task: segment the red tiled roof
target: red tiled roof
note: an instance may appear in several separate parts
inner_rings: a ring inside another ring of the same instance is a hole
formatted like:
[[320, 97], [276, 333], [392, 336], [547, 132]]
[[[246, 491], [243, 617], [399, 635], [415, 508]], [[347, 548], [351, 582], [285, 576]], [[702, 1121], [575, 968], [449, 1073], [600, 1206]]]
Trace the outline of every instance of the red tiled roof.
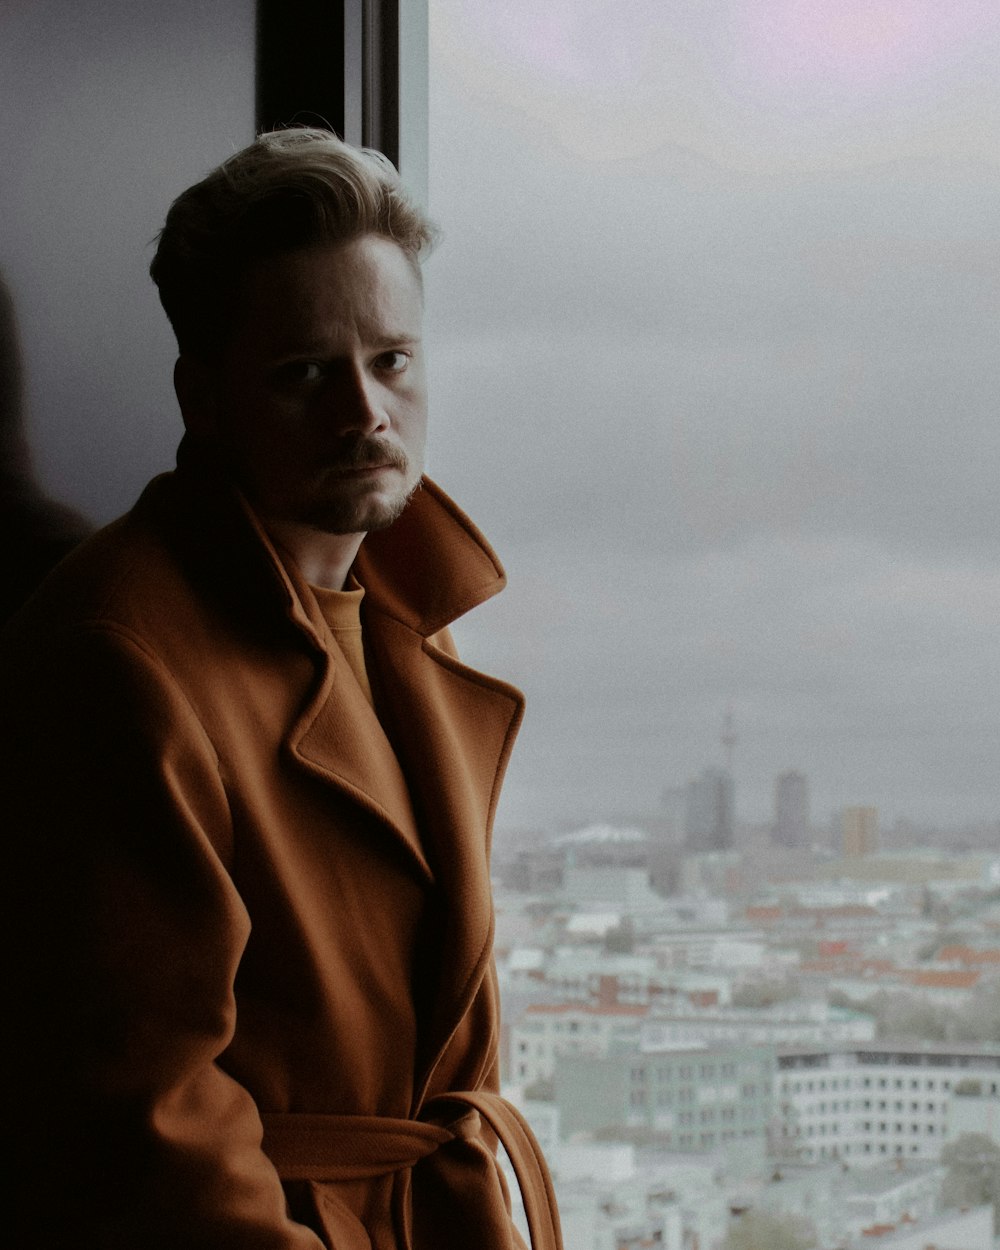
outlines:
[[914, 970], [903, 972], [901, 978], [913, 985], [928, 988], [944, 988], [965, 989], [974, 987], [980, 979], [980, 971], [973, 969], [967, 970]]
[[1000, 949], [993, 949], [977, 950], [967, 946], [956, 944], [941, 947], [937, 954], [937, 960], [941, 962], [960, 962], [966, 964], [984, 964], [991, 963], [1000, 964]]
[[893, 973], [896, 969], [896, 964], [890, 959], [862, 959], [853, 953], [843, 957], [831, 956], [800, 961], [799, 971], [863, 977]]
[[872, 917], [877, 915], [877, 909], [869, 905], [859, 904], [841, 904], [843, 905], [804, 907], [793, 908], [791, 914], [798, 916], [811, 916], [817, 918], [842, 918], [847, 919], [865, 917]]
[[784, 917], [784, 909], [779, 906], [748, 906], [745, 910], [745, 917], [749, 920], [761, 922], [774, 922]]

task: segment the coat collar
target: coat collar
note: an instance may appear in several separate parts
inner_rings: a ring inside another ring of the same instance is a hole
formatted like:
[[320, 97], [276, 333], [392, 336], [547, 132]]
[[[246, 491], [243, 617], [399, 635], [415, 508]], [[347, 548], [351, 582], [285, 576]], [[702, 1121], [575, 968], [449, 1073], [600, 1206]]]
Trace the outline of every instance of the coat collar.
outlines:
[[[376, 608], [426, 638], [439, 631], [504, 588], [507, 579], [499, 559], [479, 529], [436, 484], [425, 476], [399, 519], [387, 529], [367, 535], [352, 568], [358, 580], [365, 588], [367, 609]], [[239, 529], [264, 560], [289, 617], [315, 639], [320, 615], [312, 594], [297, 568], [281, 558], [253, 509], [211, 451], [186, 435], [178, 450], [176, 481], [199, 510], [210, 511], [210, 532], [217, 532], [220, 525], [238, 541]]]

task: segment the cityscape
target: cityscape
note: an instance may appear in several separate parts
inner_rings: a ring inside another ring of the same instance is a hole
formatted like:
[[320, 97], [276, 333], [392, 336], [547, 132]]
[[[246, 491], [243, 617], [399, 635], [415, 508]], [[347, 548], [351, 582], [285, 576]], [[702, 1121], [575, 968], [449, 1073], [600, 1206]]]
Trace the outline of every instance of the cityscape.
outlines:
[[792, 767], [773, 778], [773, 819], [766, 825], [741, 824], [733, 764], [737, 735], [729, 714], [720, 733], [721, 758], [692, 779], [665, 785], [659, 810], [631, 822], [499, 835], [494, 855], [496, 950], [504, 1024], [501, 1045], [503, 1090], [527, 1116], [552, 1166], [567, 1245], [579, 1250], [832, 1250], [993, 1250], [1000, 1193], [1000, 843], [997, 825], [927, 834], [898, 821], [881, 831], [875, 806], [846, 804], [829, 822], [813, 820], [807, 775]]

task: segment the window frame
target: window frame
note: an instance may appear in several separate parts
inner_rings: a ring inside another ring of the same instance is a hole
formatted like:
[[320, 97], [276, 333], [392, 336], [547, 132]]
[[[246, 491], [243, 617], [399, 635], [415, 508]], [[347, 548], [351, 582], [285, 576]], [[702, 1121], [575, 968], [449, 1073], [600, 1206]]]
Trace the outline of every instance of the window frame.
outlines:
[[428, 184], [429, 22], [428, 0], [274, 0], [256, 0], [255, 127], [258, 131], [304, 123], [332, 130], [349, 143], [379, 150], [397, 166], [413, 196], [426, 205]]

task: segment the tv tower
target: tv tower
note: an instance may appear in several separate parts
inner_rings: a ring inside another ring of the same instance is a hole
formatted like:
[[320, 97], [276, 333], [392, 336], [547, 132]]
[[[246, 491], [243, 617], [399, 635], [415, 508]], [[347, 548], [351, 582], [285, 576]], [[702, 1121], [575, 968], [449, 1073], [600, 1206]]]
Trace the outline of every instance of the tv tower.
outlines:
[[727, 771], [731, 774], [733, 766], [734, 753], [738, 740], [734, 725], [734, 721], [732, 707], [730, 706], [727, 711], [724, 720], [723, 728], [720, 738], [725, 754], [725, 763]]

